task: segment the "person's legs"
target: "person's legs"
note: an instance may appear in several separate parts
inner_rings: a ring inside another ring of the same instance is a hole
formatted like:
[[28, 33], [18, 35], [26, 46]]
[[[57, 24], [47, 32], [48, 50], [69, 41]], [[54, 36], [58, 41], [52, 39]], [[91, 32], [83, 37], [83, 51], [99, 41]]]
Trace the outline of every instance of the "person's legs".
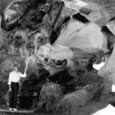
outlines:
[[12, 82], [11, 85], [11, 93], [12, 91], [11, 95], [12, 99], [11, 98], [12, 104], [12, 108], [14, 108], [14, 102], [15, 94], [14, 96], [15, 92], [15, 83]]
[[11, 91], [9, 93], [9, 105], [10, 111], [13, 107], [13, 95], [12, 84], [11, 85]]
[[15, 110], [17, 102], [17, 96], [19, 87], [18, 83], [12, 83], [11, 87], [12, 91], [11, 95], [12, 99], [11, 98], [12, 103], [10, 104], [12, 104], [12, 108]]
[[14, 94], [14, 99], [13, 108], [16, 108], [17, 104], [17, 97], [19, 86], [19, 84], [17, 83], [15, 83]]

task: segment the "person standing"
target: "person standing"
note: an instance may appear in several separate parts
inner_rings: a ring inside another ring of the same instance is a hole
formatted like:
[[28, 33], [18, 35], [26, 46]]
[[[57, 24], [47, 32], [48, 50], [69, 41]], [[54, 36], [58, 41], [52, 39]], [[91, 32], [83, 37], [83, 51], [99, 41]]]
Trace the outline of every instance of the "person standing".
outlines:
[[9, 109], [10, 111], [14, 110], [12, 111], [17, 111], [17, 107], [16, 109], [17, 103], [17, 96], [19, 88], [19, 82], [21, 77], [24, 78], [26, 78], [27, 74], [26, 76], [26, 72], [27, 68], [26, 67], [23, 75], [22, 73], [18, 71], [18, 65], [16, 64], [14, 64], [14, 70], [13, 71], [9, 73], [8, 86], [9, 84], [9, 91], [11, 95], [10, 96], [9, 105]]

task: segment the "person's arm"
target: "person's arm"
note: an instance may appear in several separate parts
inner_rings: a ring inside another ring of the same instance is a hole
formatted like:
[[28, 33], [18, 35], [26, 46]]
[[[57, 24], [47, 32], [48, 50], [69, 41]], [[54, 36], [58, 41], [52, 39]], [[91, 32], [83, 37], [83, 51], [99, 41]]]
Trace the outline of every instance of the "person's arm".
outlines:
[[27, 74], [26, 75], [27, 67], [25, 67], [24, 73], [23, 75], [20, 71], [19, 73], [20, 77], [25, 78], [26, 78]]
[[27, 63], [24, 71], [24, 75], [25, 74], [27, 73], [28, 65]]
[[27, 74], [26, 73], [22, 74], [21, 72], [19, 73], [20, 77], [25, 78], [26, 78]]
[[11, 72], [9, 75], [8, 83], [9, 87], [9, 91], [11, 91]]

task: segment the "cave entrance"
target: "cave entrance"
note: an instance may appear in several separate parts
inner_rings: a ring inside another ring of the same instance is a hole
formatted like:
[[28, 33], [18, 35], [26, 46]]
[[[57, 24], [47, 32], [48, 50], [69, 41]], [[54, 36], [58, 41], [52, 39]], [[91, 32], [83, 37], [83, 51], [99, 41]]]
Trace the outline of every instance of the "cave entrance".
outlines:
[[25, 110], [33, 109], [36, 105], [39, 98], [39, 92], [40, 90], [37, 86], [38, 82], [38, 78], [36, 74], [34, 73], [33, 72], [30, 76], [29, 75], [25, 81], [23, 81], [21, 88], [19, 92], [19, 96], [17, 98], [17, 104], [19, 109], [27, 109]]
[[39, 97], [41, 89], [44, 83], [45, 84], [47, 80], [48, 77], [49, 79], [49, 73], [48, 71], [44, 69], [40, 69], [39, 71], [38, 69], [39, 78], [36, 73], [32, 72], [34, 73], [31, 73], [31, 75], [27, 77], [28, 78], [24, 81], [23, 81], [20, 91], [17, 101], [19, 110], [20, 109], [32, 109], [36, 108], [37, 104], [38, 100], [39, 102]]

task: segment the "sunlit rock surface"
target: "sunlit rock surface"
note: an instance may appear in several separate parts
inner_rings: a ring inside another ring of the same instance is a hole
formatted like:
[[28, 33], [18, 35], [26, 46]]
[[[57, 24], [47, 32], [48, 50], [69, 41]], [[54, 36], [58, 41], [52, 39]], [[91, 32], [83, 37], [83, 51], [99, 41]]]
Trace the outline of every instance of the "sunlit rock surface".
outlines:
[[57, 41], [55, 42], [69, 47], [78, 48], [84, 50], [89, 50], [96, 49], [105, 50], [106, 52], [107, 48], [107, 41], [104, 35], [101, 31], [101, 28], [97, 25], [93, 23], [90, 23], [84, 24], [76, 20], [71, 20], [68, 24], [62, 31], [62, 32], [59, 37]]

